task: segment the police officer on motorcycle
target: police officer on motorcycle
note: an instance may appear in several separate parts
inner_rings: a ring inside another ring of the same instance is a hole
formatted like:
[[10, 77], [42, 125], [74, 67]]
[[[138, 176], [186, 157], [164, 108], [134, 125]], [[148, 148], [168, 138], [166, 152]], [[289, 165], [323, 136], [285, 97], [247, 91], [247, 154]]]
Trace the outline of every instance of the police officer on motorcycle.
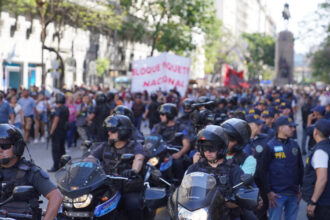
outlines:
[[19, 129], [9, 124], [0, 124], [0, 162], [1, 196], [0, 201], [3, 202], [9, 198], [12, 195], [14, 187], [19, 186], [33, 186], [35, 193], [35, 198], [26, 198], [28, 201], [12, 201], [0, 206], [0, 209], [5, 210], [10, 213], [20, 214], [27, 213], [32, 214], [32, 219], [41, 219], [41, 211], [39, 208], [39, 204], [38, 200], [41, 193], [49, 201], [46, 212], [43, 219], [54, 219], [56, 216], [63, 198], [61, 194], [54, 184], [50, 180], [48, 174], [42, 170], [42, 169], [31, 162], [26, 160], [22, 157], [26, 145]]
[[[120, 106], [116, 106], [113, 111], [113, 115], [124, 115], [130, 118], [130, 119], [133, 124], [134, 120], [134, 115], [132, 110], [127, 107], [123, 105], [118, 105]], [[144, 141], [144, 137], [142, 133], [134, 126], [132, 132], [132, 138], [140, 143], [143, 143]]]
[[[226, 155], [228, 147], [228, 136], [224, 130], [221, 126], [213, 125], [208, 125], [197, 134], [197, 144], [199, 151], [198, 155], [200, 155], [199, 160], [188, 168], [187, 174], [200, 171], [201, 172], [212, 173], [216, 175], [221, 178], [220, 185], [220, 190], [226, 201], [232, 196], [232, 187], [240, 182], [240, 178], [243, 172], [237, 164], [233, 163], [233, 160], [227, 160]], [[239, 207], [234, 203], [227, 201], [226, 206], [232, 210]], [[235, 219], [238, 215], [238, 218], [240, 214], [238, 211], [236, 217], [233, 211], [230, 212], [231, 219]], [[219, 213], [221, 214], [222, 218], [224, 214]], [[223, 219], [219, 217], [218, 219]], [[228, 209], [227, 214], [228, 216]]]
[[[133, 179], [124, 183], [123, 190], [123, 198], [121, 201], [124, 208], [127, 212], [129, 219], [142, 219], [142, 197], [143, 181], [139, 174], [143, 166], [144, 158], [145, 152], [144, 154], [143, 146], [137, 142], [132, 137], [132, 131], [134, 126], [128, 117], [123, 115], [113, 115], [107, 117], [104, 121], [104, 127], [107, 129], [109, 137], [108, 142], [103, 143], [94, 150], [89, 157], [95, 157], [101, 161], [104, 169], [107, 174], [117, 174]], [[121, 161], [121, 156], [124, 154], [135, 154], [133, 162], [129, 161]]]
[[227, 159], [233, 159], [234, 163], [240, 166], [244, 173], [254, 175], [256, 168], [256, 159], [252, 156], [247, 155], [243, 150], [246, 145], [247, 145], [251, 135], [251, 129], [248, 123], [241, 119], [235, 118], [231, 118], [222, 123], [221, 127], [222, 126], [227, 134], [229, 138], [228, 151], [226, 155]]
[[[183, 146], [178, 152], [172, 154], [171, 156], [173, 160], [173, 167], [176, 172], [174, 174], [175, 178], [180, 179], [184, 176], [185, 165], [184, 156], [190, 149], [190, 141], [189, 130], [185, 129], [183, 125], [178, 123], [174, 120], [177, 115], [177, 108], [175, 104], [169, 103], [161, 105], [159, 110], [161, 122], [155, 125], [152, 131], [152, 134], [156, 134], [161, 135], [164, 141], [168, 144], [175, 146]], [[177, 136], [176, 134], [180, 133], [183, 135]]]

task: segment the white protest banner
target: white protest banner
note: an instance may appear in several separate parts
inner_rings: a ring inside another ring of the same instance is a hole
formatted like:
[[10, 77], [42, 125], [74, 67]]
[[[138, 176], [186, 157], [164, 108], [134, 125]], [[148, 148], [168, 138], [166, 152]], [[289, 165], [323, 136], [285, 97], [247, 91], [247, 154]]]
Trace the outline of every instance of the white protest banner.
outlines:
[[132, 77], [131, 92], [141, 92], [145, 90], [149, 93], [156, 91], [160, 89], [163, 91], [168, 91], [174, 88], [184, 97], [189, 81], [190, 63], [190, 59], [183, 57], [166, 53], [163, 53], [158, 56], [149, 58], [142, 60], [132, 62]]

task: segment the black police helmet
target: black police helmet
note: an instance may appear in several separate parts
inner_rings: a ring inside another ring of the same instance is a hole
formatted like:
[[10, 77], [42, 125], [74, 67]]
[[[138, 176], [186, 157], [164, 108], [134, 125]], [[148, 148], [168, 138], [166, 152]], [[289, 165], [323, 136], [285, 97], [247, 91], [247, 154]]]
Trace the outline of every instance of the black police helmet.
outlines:
[[221, 97], [220, 99], [219, 97], [218, 104], [222, 104], [227, 105], [227, 100], [223, 97]]
[[159, 109], [159, 113], [162, 114], [166, 115], [167, 119], [168, 120], [172, 120], [176, 117], [178, 112], [177, 109], [176, 105], [171, 103], [164, 103], [166, 104], [162, 104]]
[[109, 91], [109, 93], [108, 91], [106, 96], [107, 102], [110, 102], [114, 100], [115, 94], [113, 91]]
[[55, 95], [55, 103], [58, 104], [65, 104], [66, 100], [66, 98], [64, 94], [58, 93]]
[[189, 110], [189, 109], [192, 110], [192, 106], [195, 102], [193, 99], [187, 98], [183, 100], [182, 104], [183, 108]]
[[133, 125], [131, 121], [127, 116], [123, 115], [112, 115], [110, 116], [109, 116], [105, 119], [103, 124], [105, 128], [109, 131], [116, 132], [118, 131], [118, 139], [121, 140], [126, 140], [130, 139], [132, 135]]
[[222, 123], [221, 125], [224, 129], [230, 139], [236, 140], [238, 142], [234, 147], [233, 151], [241, 151], [248, 143], [250, 139], [251, 133], [251, 129], [247, 122], [241, 119], [235, 118], [231, 118]]
[[197, 135], [197, 143], [198, 149], [201, 154], [202, 157], [206, 157], [204, 155], [204, 149], [207, 148], [215, 149], [217, 152], [217, 159], [219, 159], [224, 158], [227, 152], [228, 146], [228, 137], [226, 133], [222, 127], [217, 125], [207, 125], [204, 129], [200, 130]]
[[97, 92], [96, 96], [96, 100], [95, 98], [97, 104], [101, 104], [106, 102], [106, 97], [104, 93], [102, 92]]
[[125, 106], [121, 105], [117, 106], [116, 106], [113, 112], [114, 115], [124, 115], [130, 118], [131, 122], [135, 121], [134, 120], [134, 115], [131, 109]]
[[0, 144], [4, 146], [5, 145], [14, 145], [13, 151], [14, 155], [19, 156], [19, 157], [23, 155], [24, 151], [26, 145], [24, 141], [23, 136], [20, 130], [14, 126], [13, 125], [5, 124], [0, 124]]
[[157, 101], [158, 95], [156, 93], [152, 93], [150, 96], [151, 100], [156, 101]]
[[198, 99], [198, 103], [204, 103], [209, 101], [209, 98], [205, 96], [200, 96]]

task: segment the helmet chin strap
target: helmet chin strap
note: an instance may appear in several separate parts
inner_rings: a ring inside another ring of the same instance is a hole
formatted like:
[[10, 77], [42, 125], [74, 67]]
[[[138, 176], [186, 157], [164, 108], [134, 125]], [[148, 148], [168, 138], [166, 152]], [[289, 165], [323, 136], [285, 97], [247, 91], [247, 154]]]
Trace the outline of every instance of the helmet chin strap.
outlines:
[[0, 165], [4, 165], [8, 164], [11, 160], [15, 158], [17, 156], [12, 156], [12, 157], [0, 159]]
[[215, 159], [213, 160], [208, 160], [209, 163], [214, 164], [218, 162], [219, 160], [220, 159]]

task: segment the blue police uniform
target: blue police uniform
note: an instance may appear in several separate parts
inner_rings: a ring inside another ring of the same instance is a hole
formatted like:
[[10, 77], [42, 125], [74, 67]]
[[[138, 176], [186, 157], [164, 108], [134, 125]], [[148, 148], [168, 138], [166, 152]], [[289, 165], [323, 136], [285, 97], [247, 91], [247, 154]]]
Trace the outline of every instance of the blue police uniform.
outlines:
[[[312, 150], [306, 161], [306, 165], [304, 175], [302, 191], [303, 195], [303, 199], [307, 202], [308, 202], [313, 194], [316, 181], [316, 171], [311, 164], [311, 161], [315, 151], [320, 149], [326, 152], [330, 159], [330, 139], [326, 139], [326, 140], [321, 141], [315, 145], [315, 146]], [[327, 183], [323, 193], [317, 202], [320, 205], [326, 206], [330, 206], [330, 181], [327, 181]], [[329, 159], [328, 172], [328, 176], [330, 176], [330, 161]]]
[[302, 186], [303, 170], [303, 163], [299, 146], [293, 139], [280, 139], [274, 136], [267, 144], [262, 155], [260, 167], [258, 171], [260, 175], [260, 180], [264, 193], [273, 192], [280, 195], [280, 198], [276, 198], [278, 205], [276, 208], [269, 208], [269, 220], [281, 219], [282, 212], [284, 206], [287, 218], [290, 219], [295, 219], [298, 212], [297, 196], [299, 191], [299, 186]]
[[269, 139], [275, 136], [276, 134], [276, 130], [272, 127], [268, 127], [267, 125], [263, 125], [262, 130], [261, 128], [261, 132], [267, 135], [268, 135]]
[[259, 133], [261, 134], [255, 136], [255, 137], [250, 139], [249, 143], [247, 145], [244, 149], [244, 151], [246, 154], [254, 156], [258, 161], [260, 158], [261, 153], [263, 152], [266, 145], [269, 139], [268, 135], [263, 133]]

